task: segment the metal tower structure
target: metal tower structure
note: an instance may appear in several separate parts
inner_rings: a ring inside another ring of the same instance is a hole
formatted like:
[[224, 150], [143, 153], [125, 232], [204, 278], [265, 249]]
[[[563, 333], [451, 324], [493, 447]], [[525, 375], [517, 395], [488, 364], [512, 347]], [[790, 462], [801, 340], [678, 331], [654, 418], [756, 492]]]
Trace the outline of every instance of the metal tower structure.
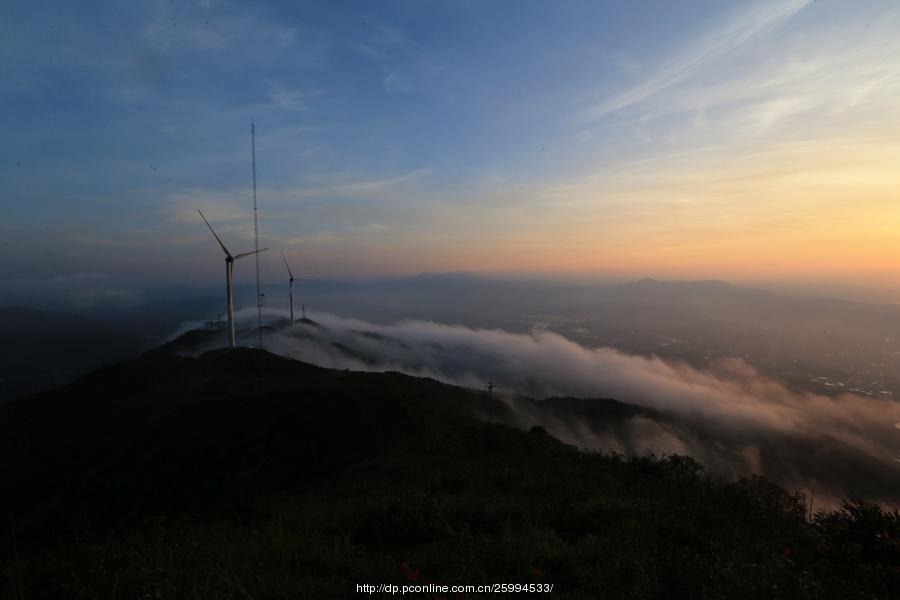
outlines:
[[259, 348], [263, 348], [262, 333], [262, 320], [261, 316], [262, 306], [262, 298], [260, 280], [259, 247], [259, 235], [258, 216], [256, 174], [255, 147], [255, 124], [251, 118], [251, 142], [252, 176], [253, 209], [254, 221], [254, 236], [256, 256], [256, 290], [258, 325], [258, 344]]

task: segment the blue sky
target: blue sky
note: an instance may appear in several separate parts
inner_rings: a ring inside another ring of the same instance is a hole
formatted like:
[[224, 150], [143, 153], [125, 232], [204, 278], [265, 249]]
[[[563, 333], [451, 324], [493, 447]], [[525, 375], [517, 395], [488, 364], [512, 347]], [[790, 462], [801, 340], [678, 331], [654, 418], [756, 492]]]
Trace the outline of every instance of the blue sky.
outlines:
[[[900, 68], [900, 7], [894, 2], [353, 2], [210, 2], [5, 2], [0, 10], [0, 177], [3, 211], [0, 268], [10, 280], [101, 273], [142, 277], [151, 283], [208, 283], [219, 280], [218, 250], [195, 213], [201, 207], [235, 252], [252, 246], [249, 125], [255, 119], [263, 244], [286, 253], [306, 276], [352, 276], [440, 271], [632, 273], [636, 275], [845, 278], [857, 273], [891, 273], [897, 211]], [[278, 273], [280, 257], [273, 251], [264, 260], [264, 275]], [[250, 278], [249, 264], [237, 277]]]

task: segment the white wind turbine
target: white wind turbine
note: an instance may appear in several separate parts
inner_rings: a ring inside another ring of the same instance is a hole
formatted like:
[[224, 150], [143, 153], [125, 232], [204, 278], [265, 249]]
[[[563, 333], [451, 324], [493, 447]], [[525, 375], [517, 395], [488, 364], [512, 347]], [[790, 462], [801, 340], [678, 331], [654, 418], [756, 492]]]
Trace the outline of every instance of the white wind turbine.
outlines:
[[294, 315], [293, 294], [292, 290], [294, 278], [283, 251], [281, 253], [284, 263], [289, 274], [289, 289], [290, 311], [290, 325], [293, 326], [294, 324]]
[[265, 248], [238, 254], [233, 257], [222, 241], [213, 229], [200, 210], [198, 208], [198, 212], [206, 224], [224, 252], [226, 256], [226, 279], [227, 301], [228, 337], [229, 348], [235, 348], [235, 342], [234, 313], [233, 304], [233, 263], [237, 260], [269, 249]]

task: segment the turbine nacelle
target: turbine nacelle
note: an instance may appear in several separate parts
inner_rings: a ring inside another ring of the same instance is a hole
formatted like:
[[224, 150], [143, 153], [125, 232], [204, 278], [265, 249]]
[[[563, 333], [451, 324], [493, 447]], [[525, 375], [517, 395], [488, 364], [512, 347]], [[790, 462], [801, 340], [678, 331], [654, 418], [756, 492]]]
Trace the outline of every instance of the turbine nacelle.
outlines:
[[294, 324], [293, 298], [292, 287], [293, 283], [295, 280], [292, 273], [283, 251], [281, 253], [284, 263], [289, 275], [289, 294], [290, 316], [290, 323], [292, 327]]

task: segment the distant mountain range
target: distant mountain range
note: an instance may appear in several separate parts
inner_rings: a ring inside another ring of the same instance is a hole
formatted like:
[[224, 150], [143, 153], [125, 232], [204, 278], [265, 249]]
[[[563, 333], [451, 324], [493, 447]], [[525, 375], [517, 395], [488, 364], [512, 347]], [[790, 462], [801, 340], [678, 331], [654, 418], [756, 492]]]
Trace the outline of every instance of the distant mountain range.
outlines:
[[[739, 356], [766, 373], [827, 395], [853, 390], [867, 395], [900, 395], [900, 307], [785, 295], [716, 281], [662, 281], [649, 278], [629, 283], [595, 284], [516, 279], [498, 279], [462, 274], [422, 274], [418, 276], [356, 281], [305, 280], [295, 284], [295, 302], [311, 309], [382, 323], [413, 319], [522, 332], [544, 327], [588, 347], [608, 346], [633, 354], [654, 355], [702, 366], [719, 357]], [[63, 382], [93, 366], [134, 355], [165, 340], [185, 322], [214, 319], [223, 312], [223, 294], [203, 294], [187, 289], [160, 290], [151, 300], [137, 305], [97, 307], [71, 314], [39, 312], [19, 307], [6, 307], [0, 315], [7, 341], [0, 366], [0, 400]], [[287, 292], [270, 285], [266, 287], [268, 307], [285, 308]], [[235, 295], [245, 306], [253, 300], [252, 290], [239, 287]]]
[[18, 307], [0, 307], [0, 329], [3, 333], [3, 343], [0, 347], [0, 401], [60, 385], [102, 365], [135, 356], [148, 347], [149, 342], [141, 333], [122, 326], [115, 326], [82, 316]]

